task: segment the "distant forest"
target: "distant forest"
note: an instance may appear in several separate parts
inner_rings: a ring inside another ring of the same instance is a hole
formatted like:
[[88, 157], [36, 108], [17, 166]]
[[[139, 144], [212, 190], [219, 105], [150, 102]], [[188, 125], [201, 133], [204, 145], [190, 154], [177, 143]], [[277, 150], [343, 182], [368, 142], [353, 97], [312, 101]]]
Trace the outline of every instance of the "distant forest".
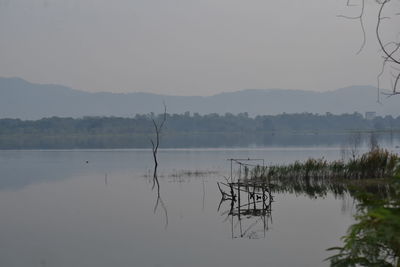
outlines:
[[[163, 130], [161, 147], [229, 147], [254, 145], [258, 146], [279, 145], [292, 145], [297, 143], [305, 145], [314, 144], [332, 144], [352, 132], [367, 132], [371, 131], [384, 132], [400, 132], [400, 117], [385, 116], [367, 120], [359, 113], [336, 115], [328, 113], [321, 115], [308, 113], [271, 115], [249, 117], [247, 113], [218, 115], [214, 113], [206, 115], [192, 114], [188, 112], [182, 114], [167, 114], [166, 126]], [[0, 149], [59, 149], [82, 148], [149, 148], [149, 140], [154, 132], [152, 117], [156, 120], [161, 119], [161, 115], [147, 114], [149, 115], [137, 115], [132, 118], [108, 117], [61, 118], [57, 117], [45, 118], [38, 120], [0, 119]]]

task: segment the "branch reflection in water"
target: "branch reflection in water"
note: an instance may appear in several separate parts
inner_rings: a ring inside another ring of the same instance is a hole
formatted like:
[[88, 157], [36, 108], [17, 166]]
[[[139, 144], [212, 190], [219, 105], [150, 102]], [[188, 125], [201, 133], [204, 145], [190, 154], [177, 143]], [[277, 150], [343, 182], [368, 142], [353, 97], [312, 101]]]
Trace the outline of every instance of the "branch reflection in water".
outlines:
[[153, 212], [156, 213], [159, 206], [160, 206], [165, 216], [165, 228], [169, 227], [168, 226], [168, 214], [166, 206], [164, 202], [161, 197], [160, 190], [160, 185], [157, 174], [157, 164], [154, 168], [153, 177], [153, 181], [152, 190], [153, 192], [156, 188], [157, 196]]

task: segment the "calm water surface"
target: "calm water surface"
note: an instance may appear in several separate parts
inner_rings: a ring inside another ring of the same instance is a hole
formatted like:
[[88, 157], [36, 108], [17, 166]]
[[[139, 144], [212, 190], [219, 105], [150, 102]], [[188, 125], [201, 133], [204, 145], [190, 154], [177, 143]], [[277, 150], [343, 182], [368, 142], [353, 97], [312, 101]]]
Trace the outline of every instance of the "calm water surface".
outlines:
[[[336, 198], [332, 195], [316, 199], [302, 195], [276, 194], [272, 206], [271, 216], [264, 219], [260, 217], [243, 217], [240, 223], [228, 215], [229, 203], [225, 202], [217, 209], [222, 197], [215, 183], [231, 173], [228, 158], [263, 158], [267, 163], [284, 163], [311, 157], [340, 158], [339, 148], [276, 148], [271, 149], [159, 150], [159, 173], [161, 201], [154, 212], [158, 192], [152, 189], [151, 173], [153, 166], [151, 151], [147, 150], [0, 151], [0, 266], [77, 266], [286, 266], [325, 266], [329, 264], [322, 261], [330, 255], [325, 249], [340, 244], [340, 238], [352, 222], [353, 204], [351, 197]], [[187, 176], [184, 171], [208, 171], [207, 175]]]

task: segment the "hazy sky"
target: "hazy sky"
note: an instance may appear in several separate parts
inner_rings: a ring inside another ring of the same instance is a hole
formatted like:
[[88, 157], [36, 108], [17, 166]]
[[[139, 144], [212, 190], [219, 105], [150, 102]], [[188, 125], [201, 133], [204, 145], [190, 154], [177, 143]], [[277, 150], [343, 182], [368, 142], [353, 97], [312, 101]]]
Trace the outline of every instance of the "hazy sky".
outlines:
[[356, 53], [362, 41], [362, 34], [358, 22], [336, 17], [340, 14], [356, 15], [359, 8], [345, 9], [346, 0], [283, 0], [277, 1], [251, 0], [54, 0], [0, 0], [0, 76], [6, 77], [17, 76], [33, 82], [61, 84], [88, 91], [134, 92], [140, 91], [167, 94], [194, 95], [209, 95], [225, 91], [233, 91], [249, 88], [281, 88], [315, 90], [323, 91], [358, 84], [376, 85], [376, 76], [380, 69], [380, 58], [373, 31], [375, 21], [373, 0], [367, 3], [367, 25], [369, 37], [366, 47], [360, 55]]

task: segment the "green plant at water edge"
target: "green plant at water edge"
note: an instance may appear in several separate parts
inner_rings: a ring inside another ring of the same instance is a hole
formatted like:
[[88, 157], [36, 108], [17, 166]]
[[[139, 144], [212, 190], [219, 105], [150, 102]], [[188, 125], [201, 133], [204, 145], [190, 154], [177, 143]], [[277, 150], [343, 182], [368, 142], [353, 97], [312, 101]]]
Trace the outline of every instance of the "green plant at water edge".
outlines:
[[257, 166], [251, 170], [249, 181], [268, 181], [271, 185], [270, 192], [282, 192], [303, 193], [311, 197], [325, 196], [329, 191], [336, 195], [342, 195], [347, 192], [356, 199], [358, 203], [357, 208], [356, 223], [348, 228], [347, 235], [342, 238], [344, 246], [327, 249], [338, 253], [327, 259], [333, 267], [348, 266], [395, 266], [400, 267], [400, 160], [399, 156], [386, 150], [377, 148], [370, 151], [358, 157], [353, 158], [346, 162], [342, 161], [329, 162], [323, 159], [309, 159], [303, 163], [298, 161], [288, 165], [274, 165], [266, 167]]
[[393, 193], [388, 197], [383, 199], [374, 194], [359, 192], [358, 195], [359, 204], [358, 205], [358, 213], [356, 217], [357, 223], [351, 226], [348, 230], [348, 234], [341, 239], [344, 241], [343, 247], [334, 247], [327, 250], [339, 252], [329, 258], [331, 265], [336, 267], [343, 266], [400, 266], [400, 171], [398, 171], [393, 181]]

